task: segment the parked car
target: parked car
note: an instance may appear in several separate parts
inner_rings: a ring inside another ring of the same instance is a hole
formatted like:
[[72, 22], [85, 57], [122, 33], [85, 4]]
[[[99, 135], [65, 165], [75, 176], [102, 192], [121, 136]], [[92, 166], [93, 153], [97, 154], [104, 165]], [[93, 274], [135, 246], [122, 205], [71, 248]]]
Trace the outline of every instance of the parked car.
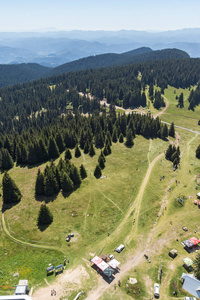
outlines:
[[115, 248], [114, 252], [115, 251], [119, 253], [120, 253], [125, 247], [122, 243], [119, 247]]
[[159, 288], [159, 284], [157, 283], [155, 283], [154, 286], [154, 294], [155, 298], [159, 298], [160, 294]]
[[196, 298], [194, 297], [184, 297], [184, 300], [196, 300]]

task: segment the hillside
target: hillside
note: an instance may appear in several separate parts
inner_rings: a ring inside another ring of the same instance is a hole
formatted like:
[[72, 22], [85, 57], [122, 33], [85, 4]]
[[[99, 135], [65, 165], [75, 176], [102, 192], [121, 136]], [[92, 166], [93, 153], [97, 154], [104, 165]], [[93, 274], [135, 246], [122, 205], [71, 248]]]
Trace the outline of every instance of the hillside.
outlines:
[[17, 84], [34, 80], [40, 78], [44, 75], [45, 75], [49, 68], [42, 66], [38, 64], [26, 64], [22, 64], [4, 65], [0, 65], [0, 87], [8, 86]]
[[[183, 299], [187, 295], [182, 288], [181, 275], [185, 271], [182, 260], [186, 257], [195, 260], [196, 253], [187, 253], [180, 243], [193, 236], [199, 237], [199, 208], [192, 203], [196, 196], [196, 174], [200, 173], [199, 160], [194, 154], [199, 144], [199, 116], [200, 108], [195, 101], [194, 111], [188, 110], [189, 104], [188, 97], [193, 94], [191, 101], [199, 95], [199, 87], [195, 88], [200, 78], [200, 59], [179, 59], [148, 61], [131, 65], [78, 71], [0, 89], [0, 165], [1, 169], [0, 180], [7, 173], [14, 181], [22, 196], [19, 202], [11, 200], [13, 196], [8, 188], [10, 197], [3, 197], [3, 183], [0, 187], [1, 220], [0, 257], [1, 262], [0, 293], [12, 294], [15, 286], [20, 279], [28, 278], [30, 286], [33, 291], [33, 300], [51, 299], [51, 290], [55, 289], [57, 294], [55, 299], [74, 299], [78, 292], [84, 291], [83, 299], [127, 300], [132, 299], [142, 300], [151, 298], [153, 293], [153, 285], [158, 279], [158, 270], [162, 266], [162, 280], [160, 286], [160, 299], [173, 300], [174, 280], [177, 284], [178, 296]], [[120, 268], [109, 282], [90, 263], [91, 257], [112, 253], [120, 263]], [[53, 216], [51, 222], [38, 223], [39, 212], [44, 202]], [[47, 276], [46, 269], [51, 263], [54, 267], [64, 262], [64, 258], [68, 261], [62, 274]], [[181, 159], [177, 169], [173, 167], [174, 162], [166, 159], [165, 154], [170, 144], [174, 146], [175, 160]], [[127, 291], [127, 282], [131, 276], [139, 281]], [[165, 107], [161, 106], [159, 110], [154, 105], [157, 97], [162, 97]], [[178, 249], [178, 255], [173, 261], [168, 254], [172, 248]], [[119, 244], [124, 244], [126, 248], [120, 254], [113, 251]], [[98, 165], [103, 176], [99, 178], [93, 175]], [[66, 242], [66, 236], [70, 233], [74, 234], [70, 241]], [[169, 134], [173, 121], [176, 133]], [[150, 256], [151, 264], [146, 261], [144, 254]], [[183, 106], [178, 105], [183, 93]], [[182, 226], [187, 226], [188, 232], [183, 231]], [[86, 171], [86, 177], [81, 172], [84, 167]], [[184, 200], [183, 205], [179, 203], [179, 197]], [[163, 51], [155, 54], [160, 57]], [[98, 100], [106, 98], [107, 102]], [[115, 108], [113, 103], [120, 106]], [[122, 54], [130, 58], [129, 54]]]
[[54, 75], [71, 72], [81, 70], [94, 68], [93, 69], [104, 67], [107, 67], [123, 65], [128, 65], [128, 64], [144, 62], [151, 61], [163, 60], [172, 59], [185, 58], [189, 58], [189, 55], [185, 52], [181, 50], [175, 49], [169, 49], [154, 51], [149, 48], [143, 47], [138, 49], [120, 54], [110, 54], [112, 53], [106, 54], [98, 55], [80, 59], [72, 62], [70, 62], [50, 70], [49, 76]]

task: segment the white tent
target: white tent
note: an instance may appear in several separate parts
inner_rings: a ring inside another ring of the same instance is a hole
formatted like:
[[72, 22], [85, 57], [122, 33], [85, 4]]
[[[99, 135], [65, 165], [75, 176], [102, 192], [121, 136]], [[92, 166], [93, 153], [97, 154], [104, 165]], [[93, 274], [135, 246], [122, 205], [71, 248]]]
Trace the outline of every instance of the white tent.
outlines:
[[113, 268], [114, 269], [115, 269], [120, 265], [120, 261], [119, 263], [116, 259], [112, 259], [112, 260], [108, 262], [109, 266]]

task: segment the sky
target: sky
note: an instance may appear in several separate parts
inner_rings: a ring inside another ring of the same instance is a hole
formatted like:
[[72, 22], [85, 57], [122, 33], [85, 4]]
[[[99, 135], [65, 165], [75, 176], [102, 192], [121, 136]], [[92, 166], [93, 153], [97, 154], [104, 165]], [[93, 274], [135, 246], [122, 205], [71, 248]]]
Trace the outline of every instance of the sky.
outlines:
[[159, 0], [81, 0], [7, 0], [5, 1], [1, 0], [0, 32], [11, 31], [42, 31], [48, 29], [54, 28], [58, 30], [110, 30], [114, 31], [123, 29], [130, 30], [146, 30], [163, 31], [187, 28], [200, 28], [200, 19], [199, 15], [200, 9], [200, 0], [194, 0], [190, 1], [182, 0], [169, 0], [165, 1]]

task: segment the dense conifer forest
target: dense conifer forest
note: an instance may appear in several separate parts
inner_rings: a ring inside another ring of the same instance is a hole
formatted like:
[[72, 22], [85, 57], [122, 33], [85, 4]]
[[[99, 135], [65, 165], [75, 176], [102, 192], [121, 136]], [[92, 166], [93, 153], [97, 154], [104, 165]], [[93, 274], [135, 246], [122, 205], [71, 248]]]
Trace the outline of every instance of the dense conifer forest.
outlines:
[[[184, 59], [180, 60], [159, 61], [112, 68], [94, 69], [61, 75], [28, 83], [0, 89], [0, 166], [4, 171], [12, 168], [14, 163], [32, 165], [41, 163], [58, 157], [66, 148], [71, 149], [76, 147], [76, 157], [80, 156], [79, 146], [86, 154], [95, 155], [94, 145], [98, 148], [102, 148], [106, 145], [105, 153], [110, 152], [108, 140], [114, 142], [119, 141], [134, 145], [133, 139], [137, 133], [146, 137], [155, 137], [166, 138], [168, 134], [168, 129], [160, 123], [159, 119], [154, 120], [150, 115], [143, 116], [134, 114], [128, 116], [124, 115], [117, 115], [115, 111], [115, 105], [129, 107], [146, 106], [146, 96], [144, 92], [146, 85], [150, 86], [149, 93], [154, 84], [161, 88], [161, 93], [156, 91], [154, 105], [157, 108], [165, 105], [161, 94], [168, 85], [185, 88], [198, 83], [200, 71], [200, 59]], [[101, 107], [99, 100], [105, 97], [110, 104], [109, 115], [105, 107]], [[199, 85], [195, 92], [191, 92], [189, 102], [194, 102], [194, 97], [198, 98]], [[91, 94], [93, 98], [87, 98], [87, 93]]]

